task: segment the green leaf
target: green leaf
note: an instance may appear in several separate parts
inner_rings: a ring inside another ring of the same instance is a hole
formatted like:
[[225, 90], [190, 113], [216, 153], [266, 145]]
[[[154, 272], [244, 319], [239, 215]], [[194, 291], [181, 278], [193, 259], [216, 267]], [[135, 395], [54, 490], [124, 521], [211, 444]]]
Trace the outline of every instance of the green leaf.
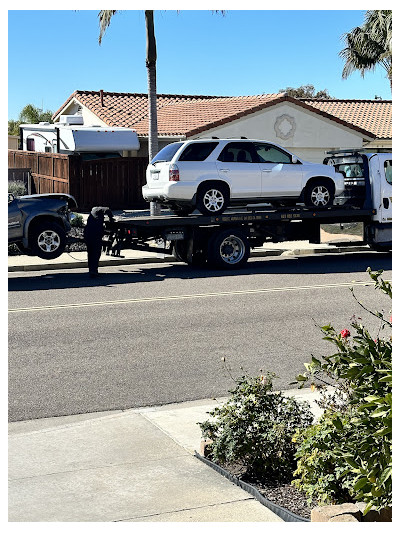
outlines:
[[343, 425], [341, 420], [339, 419], [341, 418], [334, 418], [332, 421], [333, 424], [338, 431], [343, 431]]
[[354, 490], [357, 491], [361, 490], [368, 482], [368, 479], [365, 477], [361, 477], [354, 486]]
[[375, 435], [382, 436], [393, 433], [392, 432], [392, 428], [391, 427], [387, 428], [383, 428], [375, 432]]
[[355, 469], [359, 469], [359, 465], [350, 457], [346, 456], [344, 458], [347, 463]]

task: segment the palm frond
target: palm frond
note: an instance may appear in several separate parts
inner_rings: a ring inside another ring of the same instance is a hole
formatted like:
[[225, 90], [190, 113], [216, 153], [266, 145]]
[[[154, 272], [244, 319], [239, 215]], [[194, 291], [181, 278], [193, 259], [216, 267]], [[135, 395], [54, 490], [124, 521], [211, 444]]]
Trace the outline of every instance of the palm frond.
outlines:
[[102, 41], [102, 39], [106, 30], [109, 26], [112, 18], [117, 11], [118, 10], [101, 10], [98, 14], [100, 31], [98, 41], [100, 45]]

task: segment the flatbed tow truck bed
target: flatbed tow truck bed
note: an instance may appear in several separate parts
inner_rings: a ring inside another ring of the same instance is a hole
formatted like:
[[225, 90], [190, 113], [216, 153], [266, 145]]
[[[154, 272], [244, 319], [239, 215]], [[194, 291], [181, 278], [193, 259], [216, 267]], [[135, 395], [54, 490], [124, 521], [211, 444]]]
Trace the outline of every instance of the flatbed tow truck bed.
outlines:
[[[158, 215], [150, 215], [149, 211], [128, 211], [116, 217], [114, 222], [106, 223], [105, 252], [119, 257], [122, 249], [128, 248], [159, 253], [169, 253], [184, 262], [198, 266], [207, 264], [214, 267], [237, 268], [243, 265], [248, 259], [251, 248], [261, 246], [266, 242], [280, 242], [300, 240], [307, 240], [313, 243], [320, 243], [320, 224], [361, 222], [367, 225], [375, 213], [374, 209], [353, 207], [335, 206], [322, 210], [314, 210], [299, 206], [289, 208], [249, 207], [238, 209], [232, 208], [217, 216], [208, 216], [196, 213], [183, 217], [165, 211]], [[359, 241], [353, 244], [361, 245]]]

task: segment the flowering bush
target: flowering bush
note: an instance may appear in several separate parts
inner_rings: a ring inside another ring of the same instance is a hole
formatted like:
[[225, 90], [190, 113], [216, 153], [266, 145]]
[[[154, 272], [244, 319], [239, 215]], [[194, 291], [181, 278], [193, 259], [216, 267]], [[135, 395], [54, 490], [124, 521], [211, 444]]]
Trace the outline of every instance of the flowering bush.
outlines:
[[[315, 378], [326, 375], [337, 380], [346, 391], [345, 404], [340, 407], [334, 402], [327, 402], [325, 411], [318, 424], [312, 428], [297, 432], [295, 439], [299, 445], [296, 455], [298, 460], [295, 485], [310, 496], [315, 496], [323, 503], [342, 503], [346, 501], [362, 501], [367, 503], [365, 514], [374, 506], [378, 509], [391, 505], [392, 489], [392, 337], [383, 338], [384, 328], [392, 328], [391, 318], [387, 319], [382, 312], [370, 312], [381, 321], [377, 339], [372, 338], [367, 329], [355, 319], [352, 324], [356, 334], [352, 338], [349, 330], [344, 329], [338, 334], [331, 325], [322, 327], [326, 340], [334, 344], [337, 353], [319, 360], [314, 357], [306, 366], [307, 372], [297, 377], [302, 387], [310, 378], [315, 387]], [[392, 294], [391, 284], [381, 279], [382, 271], [373, 274], [368, 268], [369, 275], [375, 282], [375, 286], [391, 298]]]
[[209, 413], [214, 418], [200, 424], [204, 438], [213, 440], [210, 446], [210, 458], [221, 465], [233, 464], [243, 472], [258, 480], [291, 479], [296, 464], [294, 456], [297, 445], [291, 440], [297, 428], [304, 428], [312, 423], [313, 416], [308, 405], [293, 398], [284, 396], [281, 392], [272, 392], [272, 379], [277, 376], [271, 372], [259, 377], [250, 377], [244, 376], [236, 380], [236, 387], [230, 391], [231, 396], [225, 404]]

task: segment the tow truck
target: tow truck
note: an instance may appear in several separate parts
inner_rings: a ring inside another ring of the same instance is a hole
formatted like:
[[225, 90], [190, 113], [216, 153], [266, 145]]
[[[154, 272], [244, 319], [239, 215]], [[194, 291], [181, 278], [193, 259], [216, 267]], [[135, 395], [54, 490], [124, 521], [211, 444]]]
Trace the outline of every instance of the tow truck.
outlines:
[[193, 266], [205, 266], [228, 269], [240, 268], [247, 262], [251, 249], [269, 242], [274, 243], [303, 240], [318, 244], [321, 242], [321, 225], [329, 224], [361, 223], [363, 228], [362, 241], [348, 242], [334, 242], [335, 246], [369, 245], [372, 249], [386, 252], [392, 249], [392, 154], [384, 153], [367, 154], [353, 149], [328, 152], [323, 164], [333, 165], [345, 175], [346, 188], [342, 196], [336, 199], [335, 205], [325, 209], [312, 209], [299, 205], [294, 207], [248, 206], [238, 209], [229, 209], [217, 216], [208, 216], [194, 213], [187, 216], [179, 216], [163, 210], [160, 215], [152, 215], [148, 212], [124, 212], [112, 222], [106, 222], [106, 230], [104, 250], [114, 256], [120, 256], [122, 250], [128, 248], [172, 255], [179, 260]]

